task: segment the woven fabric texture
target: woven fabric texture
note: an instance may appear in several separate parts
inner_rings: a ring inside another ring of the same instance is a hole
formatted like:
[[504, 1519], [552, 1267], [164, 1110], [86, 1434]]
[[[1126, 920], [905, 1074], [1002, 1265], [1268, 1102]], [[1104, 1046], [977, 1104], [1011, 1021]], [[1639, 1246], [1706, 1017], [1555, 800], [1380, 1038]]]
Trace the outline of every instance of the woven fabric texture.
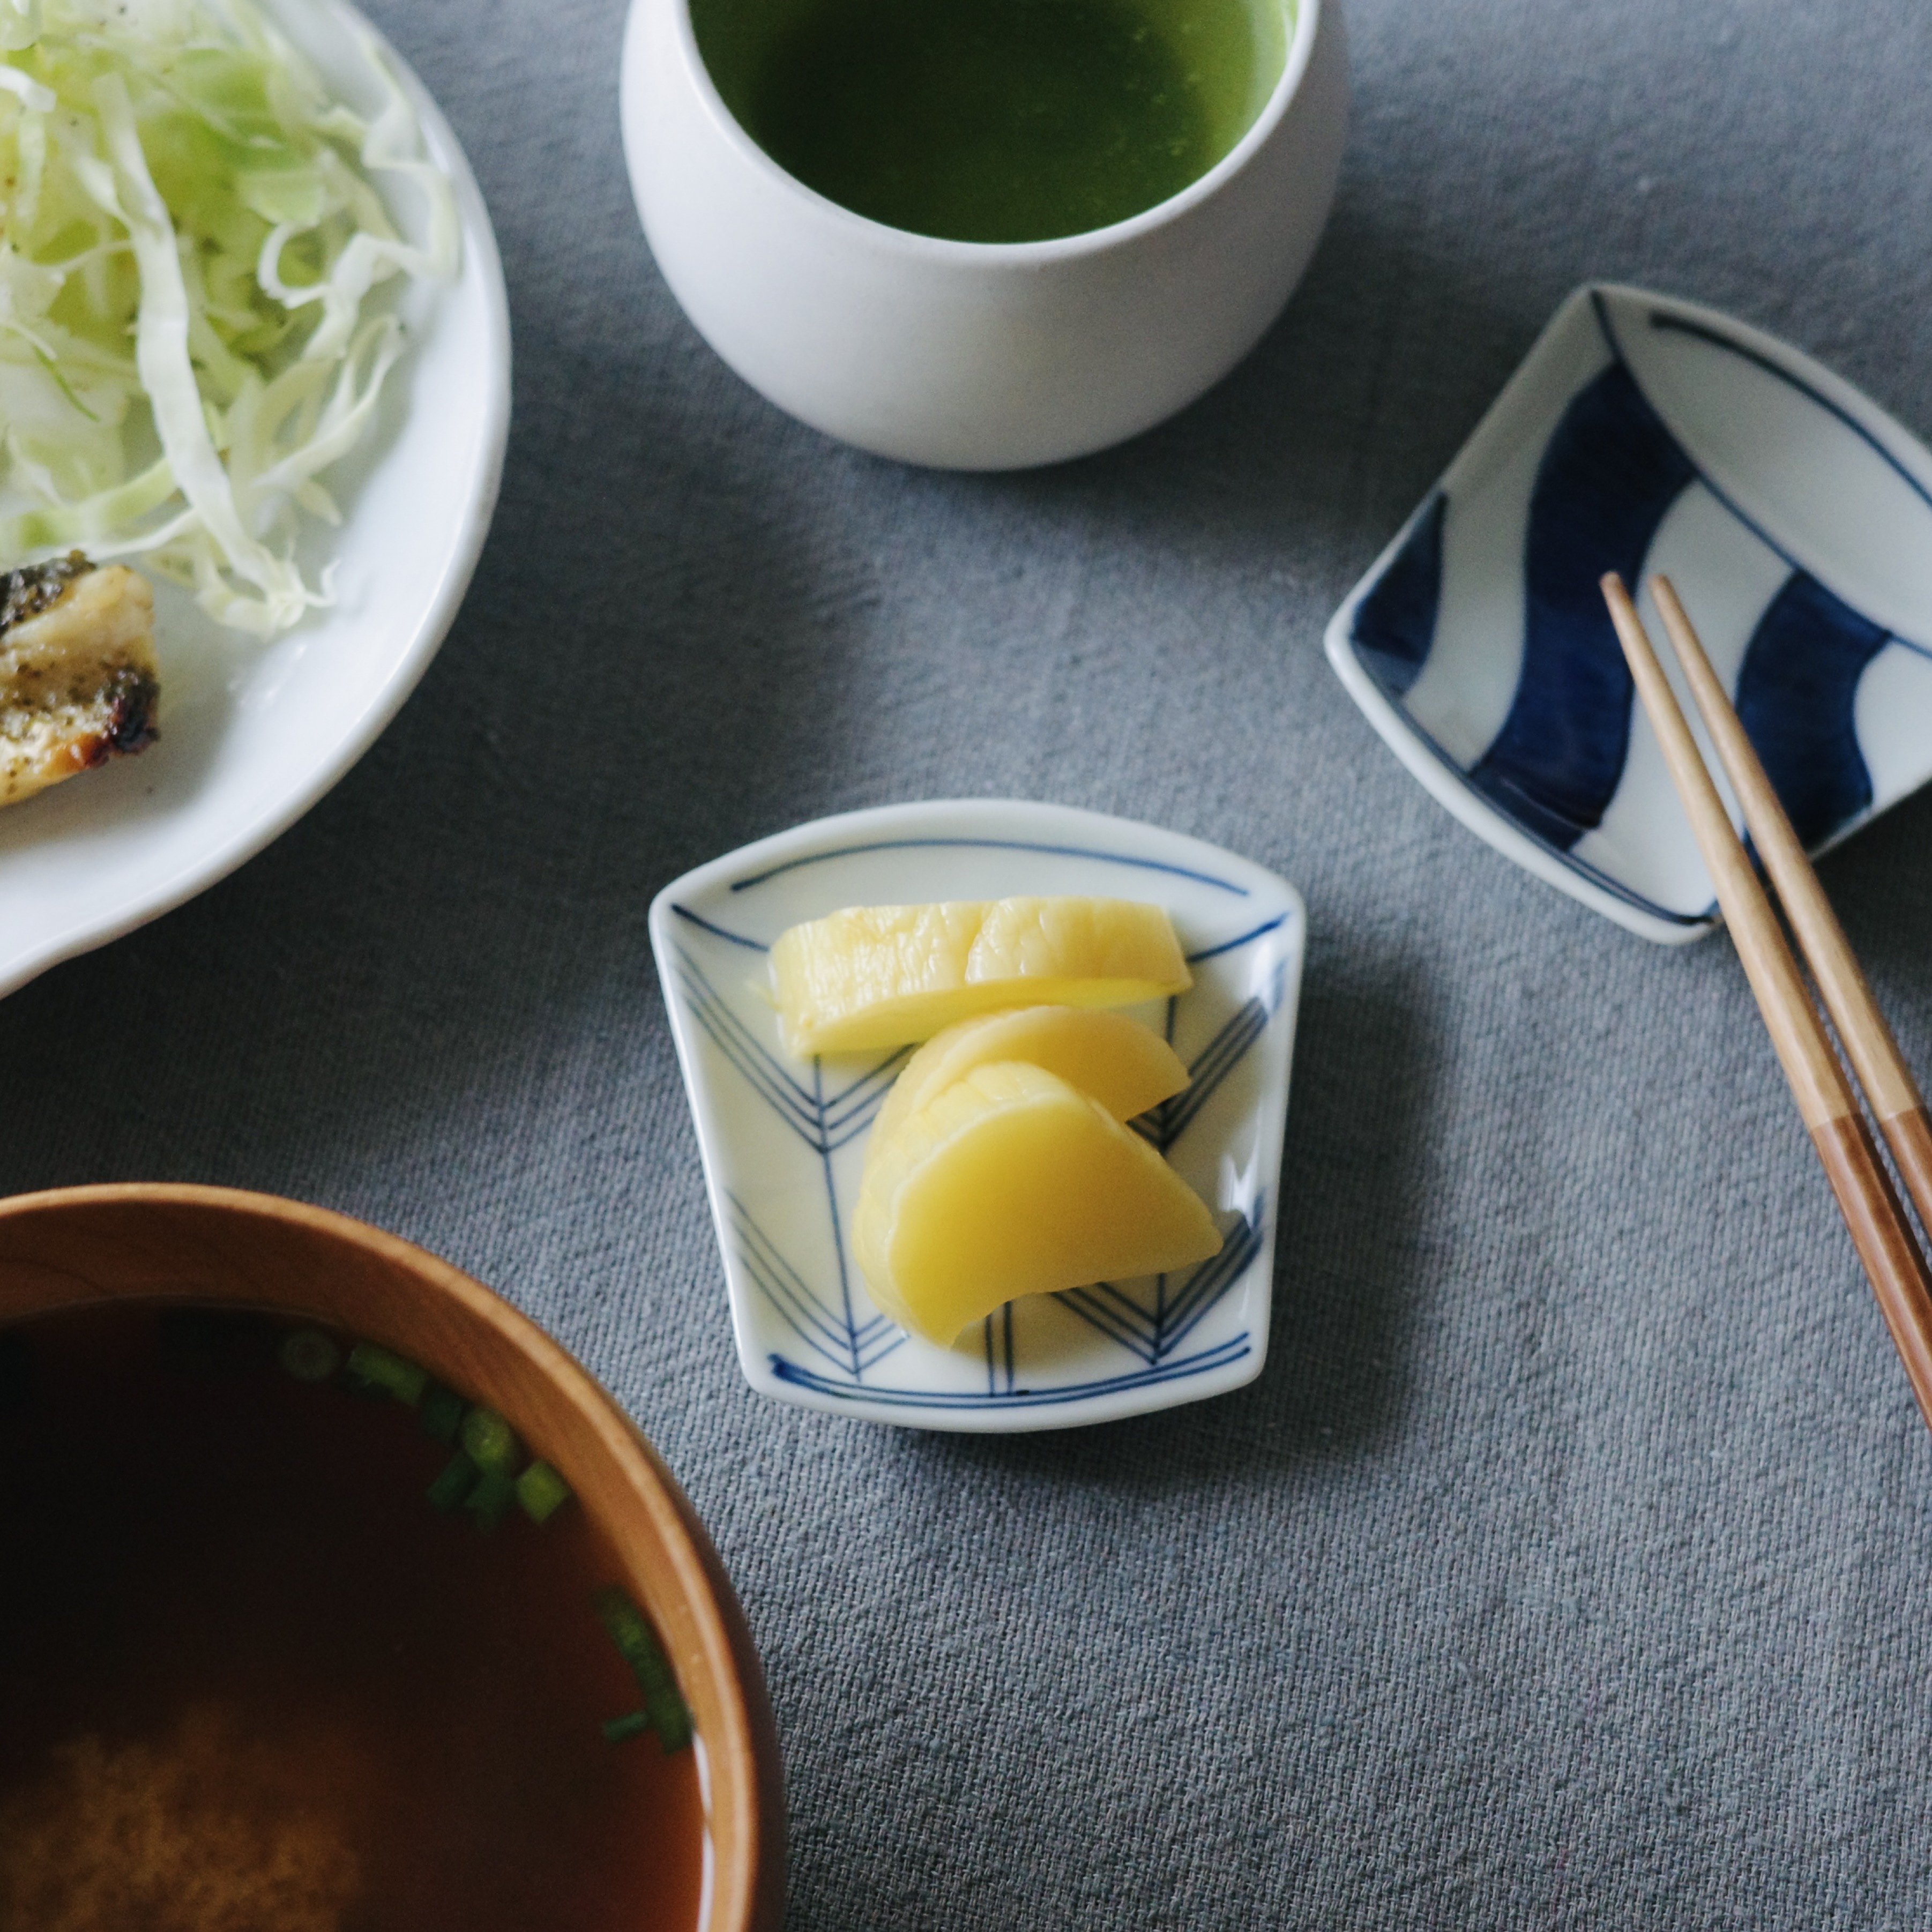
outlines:
[[[788, 1761], [796, 1932], [1099, 1932], [1099, 1928], [1917, 1928], [1931, 1923], [1932, 1444], [1929, 1444], [1726, 942], [1657, 950], [1528, 878], [1449, 819], [1370, 732], [1320, 656], [1327, 616], [1426, 489], [1570, 286], [1606, 276], [1711, 302], [1785, 335], [1932, 430], [1932, 10], [1921, 0], [1352, 0], [1356, 119], [1336, 214], [1300, 293], [1246, 364], [1181, 418], [1116, 452], [1042, 473], [978, 478], [913, 472], [838, 447], [776, 413], [716, 361], [658, 279], [632, 211], [616, 124], [617, 0], [383, 0], [373, 10], [438, 96], [477, 166], [506, 259], [517, 350], [515, 418], [500, 511], [466, 607], [417, 695], [353, 774], [273, 848], [193, 904], [0, 1004], [0, 1186], [180, 1178], [289, 1192], [363, 1215], [451, 1256], [543, 1320], [622, 1397], [685, 1483], [736, 1578], [765, 1659]], [[692, 1138], [645, 937], [650, 897], [678, 872], [755, 836], [832, 810], [948, 794], [1040, 796], [1148, 819], [1231, 846], [1298, 883], [1312, 920], [1268, 1366], [1235, 1396], [1094, 1432], [996, 1440], [897, 1432], [765, 1403], [739, 1380]], [[1932, 796], [1906, 802], [1830, 860], [1825, 874], [1909, 1056], [1932, 1072]]]

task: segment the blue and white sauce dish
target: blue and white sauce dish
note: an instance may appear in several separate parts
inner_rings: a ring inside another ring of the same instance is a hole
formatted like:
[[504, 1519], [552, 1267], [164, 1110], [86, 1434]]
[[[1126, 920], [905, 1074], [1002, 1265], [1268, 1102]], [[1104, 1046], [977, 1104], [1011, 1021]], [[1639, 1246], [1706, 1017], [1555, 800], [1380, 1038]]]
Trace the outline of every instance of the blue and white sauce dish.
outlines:
[[[1714, 895], [1611, 628], [1598, 580], [1613, 568], [1634, 587], [1659, 573], [1676, 585], [1804, 842], [1815, 854], [1932, 778], [1932, 453], [1856, 389], [1786, 344], [1714, 310], [1626, 287], [1587, 285], [1568, 299], [1435, 489], [1336, 614], [1326, 637], [1329, 658], [1354, 699], [1412, 773], [1462, 822], [1523, 867], [1643, 937], [1670, 943], [1696, 938], [1716, 923]], [[1646, 593], [1639, 607], [1654, 637], [1662, 628]]]
[[[902, 1425], [956, 1431], [1020, 1431], [1091, 1424], [1192, 1402], [1244, 1384], [1260, 1372], [1268, 1346], [1280, 1163], [1305, 933], [1304, 905], [1294, 890], [1262, 868], [1198, 840], [1131, 821], [1055, 806], [982, 800], [907, 804], [825, 818], [750, 845], [687, 874], [657, 896], [649, 923], [720, 1243], [740, 1364], [754, 1390], [793, 1405]], [[1220, 1255], [1186, 1274], [1102, 1284], [1010, 1304], [947, 1348], [907, 1334], [872, 1307], [847, 1243], [868, 1130], [910, 1051], [801, 1061], [783, 1049], [768, 986], [767, 950], [786, 928], [851, 906], [992, 898], [1018, 895], [1106, 896], [1158, 902], [1168, 910], [1194, 975], [1188, 992], [1138, 1012], [1169, 1038], [1191, 1072], [1190, 1086], [1136, 1124], [1215, 1211], [1226, 1238]]]

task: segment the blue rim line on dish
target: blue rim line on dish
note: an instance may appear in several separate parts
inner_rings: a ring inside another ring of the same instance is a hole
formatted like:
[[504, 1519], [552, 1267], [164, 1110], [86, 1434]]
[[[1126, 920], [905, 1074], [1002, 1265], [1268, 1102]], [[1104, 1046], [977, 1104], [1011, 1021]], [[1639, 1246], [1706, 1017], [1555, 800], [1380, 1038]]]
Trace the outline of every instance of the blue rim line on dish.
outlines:
[[1051, 856], [1088, 859], [1190, 879], [1242, 896], [1247, 896], [1246, 889], [1204, 872], [1148, 859], [1073, 846], [1022, 840], [927, 838], [874, 841], [790, 860], [731, 885], [733, 892], [751, 890], [782, 874], [808, 866], [875, 852], [902, 850], [974, 849], [1027, 851]]
[[[770, 952], [769, 944], [732, 931], [673, 901], [668, 910], [676, 916], [719, 938], [743, 948], [764, 954]], [[1225, 954], [1280, 928], [1289, 915], [1283, 914], [1234, 938], [1184, 956], [1190, 966]], [[1057, 848], [1018, 846], [1012, 842], [998, 842], [1001, 848], [1051, 850]], [[1058, 848], [1058, 855], [1101, 857], [1103, 854], [1069, 852]], [[980, 842], [945, 842], [954, 845]], [[939, 842], [904, 842], [907, 843], [933, 844]], [[885, 848], [876, 846], [860, 849], [879, 850]], [[983, 842], [991, 847], [996, 842]], [[1198, 878], [1200, 874], [1182, 874]]]
[[[998, 1408], [1033, 1410], [1085, 1401], [1097, 1395], [1118, 1394], [1191, 1378], [1246, 1358], [1252, 1352], [1250, 1339], [1245, 1333], [1228, 1342], [1157, 1370], [1042, 1390], [1009, 1388], [1006, 1393], [984, 1397], [928, 1390], [867, 1390], [866, 1400], [888, 1406], [953, 1409]], [[850, 1391], [774, 1355], [773, 1370], [781, 1378], [822, 1394], [844, 1398]]]

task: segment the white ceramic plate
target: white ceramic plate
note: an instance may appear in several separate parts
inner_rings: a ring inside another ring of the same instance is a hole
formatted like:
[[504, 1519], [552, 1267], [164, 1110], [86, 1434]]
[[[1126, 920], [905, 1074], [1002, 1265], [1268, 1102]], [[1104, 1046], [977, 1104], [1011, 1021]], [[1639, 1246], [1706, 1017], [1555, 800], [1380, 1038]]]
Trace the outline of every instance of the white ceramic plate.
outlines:
[[[1932, 778], [1932, 453], [1858, 392], [1790, 346], [1713, 310], [1631, 288], [1588, 285], [1565, 302], [1432, 494], [1339, 610], [1328, 633], [1328, 656], [1353, 698], [1406, 765], [1456, 817], [1517, 863], [1634, 932], [1666, 943], [1696, 938], [1715, 922], [1714, 894], [1604, 610], [1598, 578], [1614, 568], [1635, 589], [1653, 572], [1672, 578], [1802, 839], [1821, 851]], [[1639, 602], [1653, 637], [1663, 633], [1646, 591]], [[1702, 722], [1678, 680], [1679, 697], [1702, 741]]]
[[[452, 177], [462, 228], [462, 264], [454, 285], [413, 291], [399, 310], [415, 340], [386, 384], [380, 430], [364, 448], [325, 476], [346, 517], [340, 530], [313, 532], [305, 565], [334, 562], [336, 602], [268, 645], [221, 630], [172, 586], [157, 586], [158, 640], [163, 688], [160, 741], [139, 758], [114, 762], [0, 813], [0, 994], [173, 908], [250, 858], [313, 806], [371, 744], [416, 685], [452, 623], [480, 551], [496, 499], [508, 429], [510, 356], [507, 304], [496, 248], [478, 188], [452, 132], [422, 86], [385, 44], [385, 52], [416, 108], [430, 153]], [[269, 0], [268, 11], [352, 106], [373, 106], [371, 80], [350, 36], [372, 29], [342, 0]], [[391, 206], [406, 232], [418, 232], [417, 210], [396, 196]]]
[[[747, 847], [686, 874], [658, 894], [650, 914], [652, 938], [693, 1114], [722, 1256], [740, 1365], [752, 1387], [782, 1402], [894, 1424], [959, 1431], [1016, 1431], [1094, 1423], [1193, 1401], [1246, 1383], [1260, 1372], [1268, 1337], [1277, 1190], [1306, 925], [1299, 896], [1274, 874], [1216, 848], [1148, 826], [1060, 806], [966, 800], [892, 806], [819, 820]], [[1216, 1211], [1226, 1235], [1222, 1254], [1188, 1274], [1104, 1285], [1013, 1303], [946, 1349], [907, 1335], [872, 1308], [845, 1246], [868, 1127], [906, 1053], [800, 1062], [784, 1052], [767, 994], [766, 949], [786, 927], [849, 906], [1023, 895], [1090, 895], [1148, 900], [1168, 908], [1196, 976], [1190, 991], [1142, 1015], [1168, 1034], [1194, 1077], [1189, 1089], [1143, 1118], [1142, 1129]]]

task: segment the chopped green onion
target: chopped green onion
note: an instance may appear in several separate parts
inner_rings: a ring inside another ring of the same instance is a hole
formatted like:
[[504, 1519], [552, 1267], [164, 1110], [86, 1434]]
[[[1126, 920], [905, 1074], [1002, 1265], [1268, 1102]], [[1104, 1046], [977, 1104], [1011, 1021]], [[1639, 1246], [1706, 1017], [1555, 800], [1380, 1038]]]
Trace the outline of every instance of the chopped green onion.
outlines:
[[478, 1406], [470, 1409], [463, 1422], [460, 1438], [464, 1448], [479, 1469], [486, 1473], [508, 1474], [518, 1459], [518, 1444], [507, 1419], [495, 1410]]
[[482, 1532], [488, 1532], [499, 1526], [515, 1500], [516, 1491], [514, 1479], [500, 1472], [485, 1471], [476, 1482], [463, 1506]]
[[543, 1525], [571, 1496], [571, 1492], [556, 1472], [550, 1465], [541, 1460], [532, 1462], [515, 1482], [516, 1499], [533, 1522]]
[[437, 1510], [447, 1514], [463, 1504], [476, 1483], [478, 1472], [467, 1454], [460, 1449], [427, 1491], [428, 1501]]
[[651, 1728], [651, 1721], [647, 1712], [640, 1710], [605, 1722], [600, 1727], [607, 1741], [614, 1744], [640, 1735]]
[[456, 1442], [467, 1405], [463, 1397], [446, 1385], [436, 1382], [428, 1387], [418, 1410], [423, 1431], [437, 1441], [452, 1445]]
[[598, 1614], [642, 1690], [652, 1725], [665, 1753], [674, 1751], [688, 1744], [692, 1732], [690, 1717], [664, 1654], [645, 1618], [622, 1589], [608, 1586], [597, 1592], [594, 1600]]
[[647, 1622], [624, 1592], [615, 1586], [599, 1588], [593, 1599], [597, 1614], [623, 1658], [643, 1686], [648, 1675], [655, 1677], [668, 1669]]
[[412, 1408], [420, 1402], [430, 1380], [427, 1371], [391, 1351], [368, 1342], [357, 1342], [348, 1357], [346, 1374], [351, 1385], [363, 1394], [384, 1393]]
[[688, 1708], [674, 1684], [664, 1691], [647, 1698], [647, 1707], [662, 1750], [668, 1754], [687, 1747], [692, 1735], [692, 1724]]
[[299, 1382], [314, 1384], [326, 1382], [334, 1375], [342, 1360], [341, 1352], [335, 1342], [324, 1333], [313, 1328], [293, 1330], [283, 1339], [278, 1358], [285, 1371]]

